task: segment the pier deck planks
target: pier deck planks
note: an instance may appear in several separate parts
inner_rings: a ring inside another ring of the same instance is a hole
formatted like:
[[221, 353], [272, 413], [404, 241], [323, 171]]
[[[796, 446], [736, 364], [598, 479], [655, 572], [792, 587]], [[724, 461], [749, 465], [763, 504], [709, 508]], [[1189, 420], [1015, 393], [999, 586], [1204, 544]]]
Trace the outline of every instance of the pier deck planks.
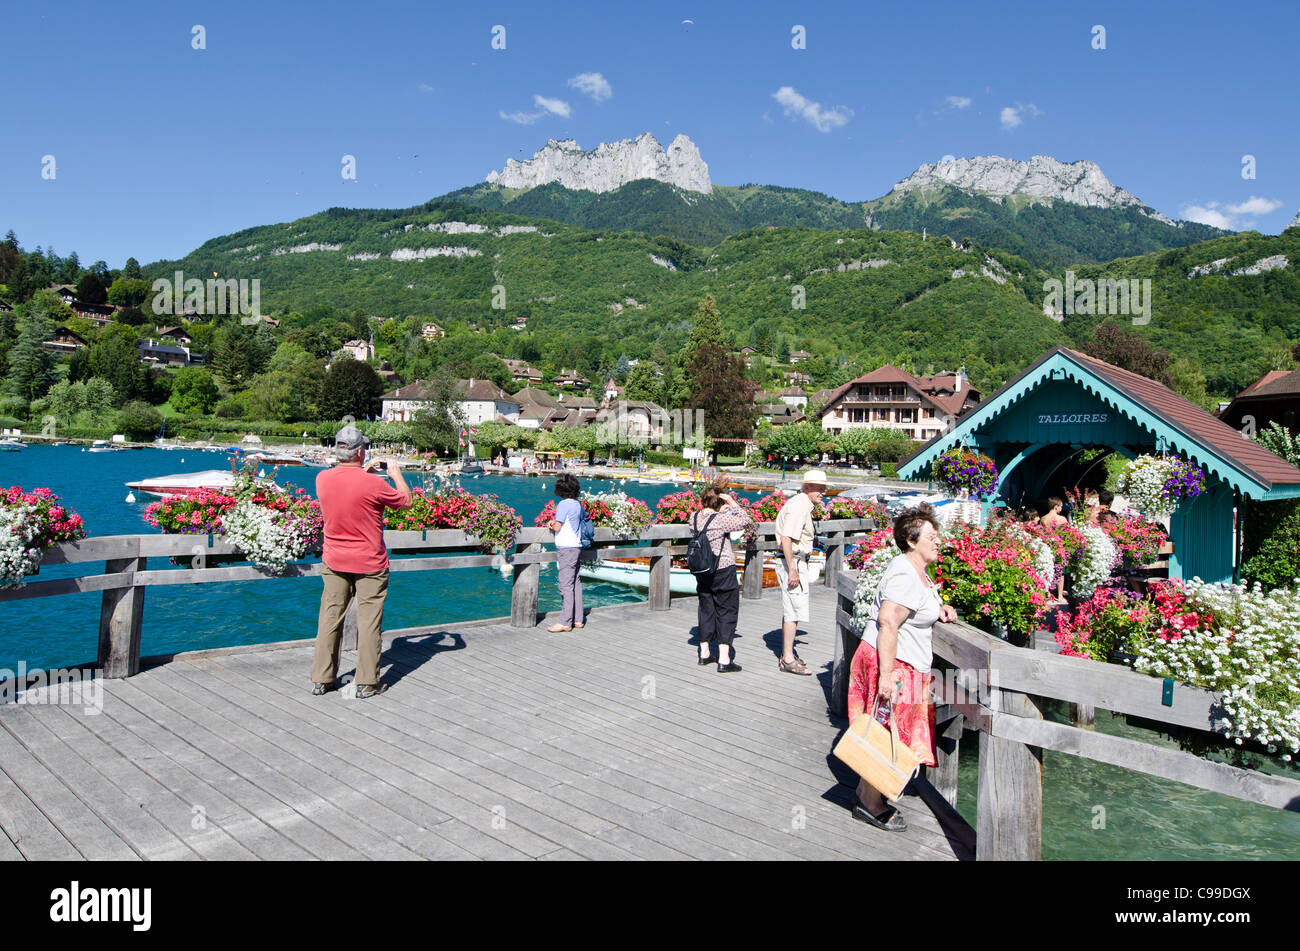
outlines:
[[[274, 650], [220, 652], [160, 665], [127, 680], [105, 681], [103, 714], [87, 717], [78, 707], [5, 705], [0, 712], [0, 859], [108, 858], [789, 859], [969, 859], [917, 796], [902, 802], [910, 827], [904, 835], [880, 832], [850, 819], [851, 787], [839, 783], [829, 753], [843, 726], [826, 713], [836, 594], [819, 587], [812, 592], [814, 620], [797, 649], [819, 676], [801, 678], [779, 673], [771, 645], [779, 643], [780, 601], [773, 593], [741, 604], [737, 657], [745, 671], [727, 677], [695, 664], [693, 599], [674, 600], [671, 611], [650, 611], [644, 602], [597, 609], [583, 630], [560, 635], [484, 622], [405, 631], [383, 651], [385, 695], [365, 701], [309, 696], [310, 643]], [[203, 807], [202, 829], [190, 828], [193, 806]], [[341, 673], [350, 673], [356, 654], [343, 654]]]

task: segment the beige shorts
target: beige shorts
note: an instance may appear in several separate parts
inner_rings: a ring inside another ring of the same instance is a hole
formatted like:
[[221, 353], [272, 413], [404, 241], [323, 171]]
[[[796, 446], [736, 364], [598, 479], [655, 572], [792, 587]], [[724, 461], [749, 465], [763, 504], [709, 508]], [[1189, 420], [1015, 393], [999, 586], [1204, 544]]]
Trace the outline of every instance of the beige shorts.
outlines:
[[778, 556], [775, 569], [782, 598], [782, 617], [784, 622], [810, 622], [809, 593], [811, 587], [820, 575], [820, 567], [811, 565], [806, 557], [796, 557], [795, 561], [800, 583], [796, 589], [790, 590], [787, 586], [789, 576], [784, 557]]

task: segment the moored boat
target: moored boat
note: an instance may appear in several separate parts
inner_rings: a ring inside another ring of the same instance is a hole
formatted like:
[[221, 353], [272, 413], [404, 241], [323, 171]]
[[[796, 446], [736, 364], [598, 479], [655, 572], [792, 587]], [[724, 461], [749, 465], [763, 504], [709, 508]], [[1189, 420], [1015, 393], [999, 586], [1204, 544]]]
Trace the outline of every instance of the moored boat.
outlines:
[[[236, 476], [228, 471], [211, 469], [192, 473], [185, 473], [162, 476], [126, 483], [127, 487], [135, 493], [157, 497], [182, 496], [193, 495], [205, 489], [222, 490], [233, 488]], [[268, 486], [279, 489], [275, 484], [267, 482]]]

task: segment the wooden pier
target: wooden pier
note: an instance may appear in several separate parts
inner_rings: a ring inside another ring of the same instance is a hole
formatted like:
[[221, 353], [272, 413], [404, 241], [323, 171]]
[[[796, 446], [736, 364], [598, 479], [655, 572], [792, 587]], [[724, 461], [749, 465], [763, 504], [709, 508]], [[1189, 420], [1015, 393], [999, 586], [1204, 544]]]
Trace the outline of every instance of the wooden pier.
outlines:
[[818, 676], [796, 677], [777, 671], [781, 601], [774, 593], [742, 601], [736, 652], [744, 671], [730, 676], [696, 664], [694, 599], [678, 600], [666, 611], [636, 603], [592, 610], [584, 630], [558, 635], [500, 620], [386, 632], [382, 670], [388, 692], [370, 700], [309, 696], [310, 641], [180, 655], [160, 664], [144, 659], [136, 676], [103, 681], [102, 713], [71, 705], [0, 704], [0, 859], [299, 859], [322, 858], [553, 859], [972, 859], [973, 837], [924, 779], [900, 804], [911, 828], [903, 834], [878, 831], [850, 818], [854, 777], [829, 754], [845, 722], [828, 714], [836, 637], [836, 588], [815, 588], [811, 624], [798, 649]]

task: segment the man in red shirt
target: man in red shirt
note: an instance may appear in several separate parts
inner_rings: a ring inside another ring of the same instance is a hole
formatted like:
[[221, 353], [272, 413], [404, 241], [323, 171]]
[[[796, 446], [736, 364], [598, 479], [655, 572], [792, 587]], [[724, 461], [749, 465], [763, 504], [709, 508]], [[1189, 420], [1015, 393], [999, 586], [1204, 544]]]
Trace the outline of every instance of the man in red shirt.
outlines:
[[396, 460], [387, 460], [387, 471], [394, 481], [394, 488], [373, 473], [381, 464], [381, 459], [366, 460], [367, 439], [355, 426], [347, 425], [335, 437], [336, 466], [317, 475], [316, 493], [324, 515], [323, 587], [312, 671], [313, 695], [322, 695], [335, 686], [343, 621], [349, 602], [357, 598], [358, 654], [355, 682], [358, 699], [372, 697], [386, 689], [379, 682], [382, 618], [389, 577], [388, 553], [383, 538], [383, 509], [406, 509], [412, 506], [411, 494]]

